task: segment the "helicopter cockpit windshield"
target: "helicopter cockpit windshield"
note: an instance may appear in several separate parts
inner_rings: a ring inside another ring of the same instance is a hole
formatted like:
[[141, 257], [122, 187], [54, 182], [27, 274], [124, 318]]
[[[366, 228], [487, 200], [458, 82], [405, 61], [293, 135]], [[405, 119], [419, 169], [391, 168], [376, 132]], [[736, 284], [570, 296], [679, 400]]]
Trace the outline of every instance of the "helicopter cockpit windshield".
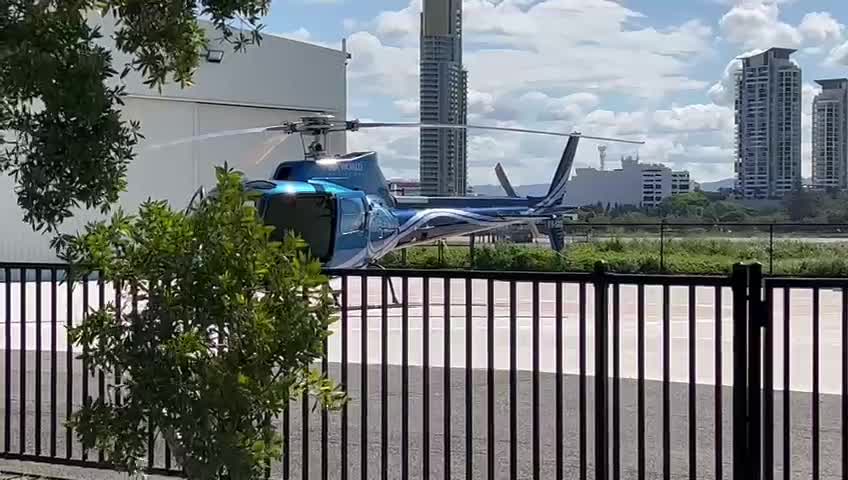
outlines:
[[271, 235], [272, 239], [278, 241], [283, 239], [285, 234], [290, 231], [297, 234], [308, 244], [312, 256], [323, 262], [327, 261], [332, 257], [334, 248], [336, 208], [334, 199], [325, 194], [305, 194], [301, 193], [296, 195], [288, 194], [281, 194], [270, 197], [266, 200], [262, 215], [265, 223], [276, 227]]

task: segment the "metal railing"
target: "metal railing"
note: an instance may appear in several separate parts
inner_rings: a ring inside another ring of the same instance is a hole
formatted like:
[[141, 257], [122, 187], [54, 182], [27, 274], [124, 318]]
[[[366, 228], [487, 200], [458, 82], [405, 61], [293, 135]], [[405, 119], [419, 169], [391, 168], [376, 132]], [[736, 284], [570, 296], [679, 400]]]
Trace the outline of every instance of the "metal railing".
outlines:
[[[658, 254], [661, 271], [665, 271], [666, 261], [666, 251], [669, 242], [673, 241], [703, 237], [724, 240], [736, 240], [759, 241], [767, 244], [766, 258], [755, 259], [766, 265], [768, 274], [774, 274], [775, 257], [780, 254], [776, 248], [776, 242], [791, 240], [826, 240], [843, 239], [848, 242], [848, 224], [796, 223], [761, 223], [727, 222], [704, 223], [692, 222], [661, 222], [657, 223], [585, 223], [571, 222], [565, 223], [566, 233], [572, 240], [581, 241], [581, 235], [587, 243], [597, 239], [619, 238], [638, 235], [641, 239], [658, 239]], [[753, 260], [749, 258], [740, 260]]]
[[[701, 239], [720, 240], [732, 240], [742, 242], [758, 242], [764, 244], [765, 250], [761, 258], [737, 258], [738, 261], [757, 261], [763, 264], [767, 273], [771, 275], [776, 274], [775, 265], [782, 255], [780, 248], [788, 241], [801, 241], [826, 244], [848, 243], [848, 224], [792, 223], [748, 223], [734, 222], [700, 223], [690, 222], [620, 223], [565, 222], [566, 245], [577, 245], [616, 239], [625, 241], [636, 239], [656, 242], [654, 254], [661, 272], [666, 273], [669, 259], [669, 248], [672, 242]], [[475, 234], [411, 248], [436, 248], [440, 263], [446, 257], [444, 250], [449, 247], [468, 247], [470, 260], [474, 258], [477, 248], [483, 244], [510, 242], [508, 236], [499, 230], [496, 234]], [[547, 246], [547, 237], [532, 243], [514, 243], [518, 245]], [[401, 251], [401, 265], [407, 265], [407, 248]]]
[[[715, 276], [628, 275], [607, 273], [601, 265], [592, 273], [371, 270], [327, 271], [338, 295], [338, 308], [323, 360], [314, 367], [343, 384], [351, 400], [340, 412], [312, 411], [309, 398], [294, 401], [277, 423], [286, 441], [285, 457], [271, 468], [272, 478], [597, 478], [772, 478], [775, 473], [816, 479], [823, 472], [846, 472], [846, 416], [847, 280], [763, 278], [760, 267], [737, 266], [731, 274]], [[85, 376], [63, 327], [83, 321], [88, 308], [114, 302], [132, 309], [132, 297], [97, 280], [72, 284], [57, 282], [66, 266], [0, 263], [3, 366], [2, 458], [105, 468], [110, 466], [99, 452], [84, 452], [63, 422], [87, 397], [98, 398], [113, 376], [108, 372]], [[163, 440], [151, 434], [147, 462], [150, 472], [180, 475]], [[774, 396], [776, 368], [782, 362], [792, 367], [794, 381]], [[811, 429], [804, 429], [806, 418], [791, 417], [798, 399], [813, 399]], [[799, 358], [809, 339], [814, 363], [803, 375], [789, 358]], [[776, 319], [791, 318], [792, 333], [778, 334]], [[821, 366], [842, 364], [841, 377]], [[396, 285], [397, 302], [390, 297], [390, 283]]]
[[[766, 278], [764, 282], [762, 302], [757, 314], [762, 326], [762, 405], [755, 404], [754, 418], [762, 418], [762, 451], [763, 479], [770, 480], [775, 478], [790, 479], [799, 469], [815, 479], [830, 475], [848, 478], [848, 279]], [[798, 403], [807, 403], [809, 416], [796, 410], [804, 407]], [[808, 336], [810, 342], [797, 342], [796, 338]], [[798, 430], [805, 430], [809, 424], [809, 434], [797, 435]], [[797, 455], [799, 451], [809, 452], [809, 456]]]

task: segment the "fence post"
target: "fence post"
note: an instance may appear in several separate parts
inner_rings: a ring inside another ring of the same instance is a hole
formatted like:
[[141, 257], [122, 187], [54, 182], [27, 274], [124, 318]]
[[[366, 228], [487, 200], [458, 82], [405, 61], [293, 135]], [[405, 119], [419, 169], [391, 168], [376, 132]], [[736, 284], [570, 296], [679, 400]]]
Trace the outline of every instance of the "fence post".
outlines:
[[470, 236], [469, 245], [469, 255], [470, 265], [468, 265], [472, 268], [474, 267], [475, 249], [476, 238], [476, 234], [472, 233]]
[[609, 480], [609, 430], [608, 359], [608, 288], [607, 265], [602, 261], [595, 263], [593, 285], [595, 296], [594, 314], [595, 318], [595, 474], [595, 480]]
[[732, 417], [732, 432], [733, 450], [732, 459], [734, 480], [747, 480], [753, 478], [750, 474], [751, 456], [751, 444], [749, 420], [749, 366], [748, 339], [749, 327], [748, 323], [749, 309], [749, 291], [750, 267], [739, 263], [734, 265], [731, 279], [733, 296], [733, 377], [732, 394], [733, 398]]
[[748, 473], [745, 477], [754, 480], [759, 480], [761, 473], [760, 467], [762, 431], [761, 378], [761, 369], [762, 363], [761, 328], [763, 324], [762, 311], [763, 302], [762, 295], [762, 264], [754, 263], [749, 266], [748, 285], [748, 391], [747, 395], [748, 405], [748, 448], [747, 463]]
[[769, 274], [773, 276], [774, 270], [773, 271], [774, 248], [774, 222], [769, 227]]
[[665, 224], [665, 220], [663, 219], [660, 224], [660, 270], [663, 274], [665, 272], [664, 257], [664, 242]]
[[445, 243], [444, 239], [443, 239], [438, 242], [437, 246], [438, 250], [438, 261], [441, 266], [444, 266], [445, 260]]

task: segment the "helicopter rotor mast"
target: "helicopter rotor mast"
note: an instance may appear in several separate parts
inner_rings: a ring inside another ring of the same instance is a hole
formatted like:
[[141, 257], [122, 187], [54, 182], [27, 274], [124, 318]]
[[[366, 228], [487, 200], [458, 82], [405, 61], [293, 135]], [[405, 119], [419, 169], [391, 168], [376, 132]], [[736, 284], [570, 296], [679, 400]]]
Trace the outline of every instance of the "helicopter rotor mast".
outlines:
[[302, 117], [300, 121], [294, 122], [287, 122], [283, 124], [269, 127], [265, 130], [271, 132], [280, 132], [290, 134], [299, 133], [301, 137], [308, 136], [312, 137], [312, 141], [308, 143], [302, 142], [304, 146], [304, 154], [306, 158], [316, 160], [323, 156], [328, 139], [328, 133], [350, 130], [347, 122], [341, 123], [332, 121], [332, 115], [318, 115], [314, 116]]

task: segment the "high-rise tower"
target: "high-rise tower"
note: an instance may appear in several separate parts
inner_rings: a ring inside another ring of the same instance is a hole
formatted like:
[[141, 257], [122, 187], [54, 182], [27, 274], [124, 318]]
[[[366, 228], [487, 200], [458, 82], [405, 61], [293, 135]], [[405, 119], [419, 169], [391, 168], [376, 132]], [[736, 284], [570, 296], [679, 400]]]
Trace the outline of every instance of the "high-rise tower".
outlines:
[[848, 188], [848, 179], [845, 174], [848, 167], [848, 79], [838, 79], [820, 80], [816, 81], [822, 88], [822, 92], [815, 97], [813, 105], [812, 148], [812, 183], [815, 188], [821, 190], [843, 190]]
[[[421, 123], [465, 124], [467, 119], [467, 73], [462, 64], [462, 0], [424, 0], [421, 16], [420, 60], [420, 119]], [[467, 188], [466, 131], [458, 129], [430, 129], [422, 128], [420, 136], [420, 173], [421, 193], [425, 195], [465, 195]]]
[[761, 199], [781, 197], [801, 185], [801, 130], [802, 80], [801, 69], [789, 59], [794, 49], [772, 48], [764, 52], [743, 59], [743, 67], [737, 78], [736, 104], [737, 152], [736, 170], [738, 196], [749, 199]]

